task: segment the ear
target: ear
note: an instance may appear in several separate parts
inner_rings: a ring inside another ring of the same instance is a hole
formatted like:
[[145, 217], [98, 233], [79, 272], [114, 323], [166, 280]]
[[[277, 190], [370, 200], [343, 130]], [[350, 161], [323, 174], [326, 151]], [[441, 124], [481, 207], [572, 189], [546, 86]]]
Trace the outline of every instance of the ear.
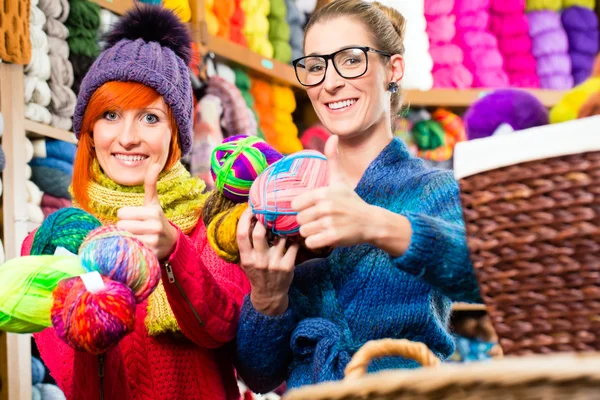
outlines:
[[390, 57], [391, 73], [389, 76], [388, 84], [390, 82], [395, 82], [400, 85], [401, 80], [402, 80], [404, 75], [405, 65], [403, 55], [395, 54]]

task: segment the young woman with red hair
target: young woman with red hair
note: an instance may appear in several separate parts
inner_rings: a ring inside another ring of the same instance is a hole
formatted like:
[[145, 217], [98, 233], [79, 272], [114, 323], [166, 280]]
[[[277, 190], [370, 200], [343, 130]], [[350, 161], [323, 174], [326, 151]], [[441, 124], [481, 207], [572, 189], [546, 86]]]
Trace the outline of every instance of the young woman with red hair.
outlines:
[[[239, 395], [232, 359], [231, 343], [235, 337], [241, 304], [250, 286], [239, 267], [219, 259], [208, 243], [201, 217], [205, 185], [199, 178], [191, 177], [180, 162], [180, 156], [190, 151], [193, 106], [191, 85], [187, 66], [190, 55], [190, 40], [186, 29], [172, 13], [159, 7], [135, 9], [122, 19], [107, 38], [107, 47], [91, 67], [81, 86], [74, 118], [74, 129], [79, 139], [73, 175], [72, 192], [74, 205], [94, 215], [104, 224], [114, 224], [132, 234], [154, 251], [163, 266], [161, 283], [148, 299], [137, 306], [135, 330], [103, 356], [77, 352], [59, 339], [54, 329], [48, 328], [35, 336], [42, 358], [68, 399], [94, 400], [99, 399], [238, 399]], [[34, 233], [24, 242], [22, 254], [29, 254]]]

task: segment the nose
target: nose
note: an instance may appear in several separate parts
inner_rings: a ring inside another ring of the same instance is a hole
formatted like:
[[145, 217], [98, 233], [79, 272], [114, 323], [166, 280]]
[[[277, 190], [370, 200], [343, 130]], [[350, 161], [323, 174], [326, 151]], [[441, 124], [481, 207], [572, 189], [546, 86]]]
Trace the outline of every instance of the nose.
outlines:
[[324, 89], [330, 92], [334, 92], [345, 85], [345, 80], [338, 72], [334, 66], [333, 61], [331, 59], [327, 61], [329, 63], [326, 72], [323, 84]]
[[128, 113], [125, 113], [123, 120], [122, 129], [118, 137], [118, 141], [121, 146], [125, 148], [130, 148], [135, 146], [140, 143], [139, 131], [134, 117]]

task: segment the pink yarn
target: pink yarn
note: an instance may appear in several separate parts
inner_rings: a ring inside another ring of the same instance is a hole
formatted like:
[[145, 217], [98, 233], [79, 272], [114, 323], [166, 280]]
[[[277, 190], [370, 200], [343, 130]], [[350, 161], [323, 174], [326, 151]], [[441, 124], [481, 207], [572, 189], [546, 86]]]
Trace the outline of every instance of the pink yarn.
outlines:
[[467, 31], [457, 33], [455, 42], [466, 52], [469, 50], [477, 48], [497, 48], [497, 41], [495, 37], [488, 31], [469, 30]]
[[495, 88], [501, 88], [509, 86], [509, 82], [508, 77], [504, 71], [500, 70], [478, 70], [474, 72], [474, 87]]
[[292, 210], [291, 205], [292, 200], [301, 194], [313, 189], [326, 186], [328, 182], [327, 160], [320, 152], [309, 150], [304, 150], [285, 157], [271, 165], [262, 172], [253, 183], [250, 190], [250, 205], [258, 221], [277, 235], [286, 236], [298, 235], [299, 227], [296, 218], [296, 212]]
[[526, 34], [522, 35], [505, 37], [498, 37], [498, 47], [501, 53], [506, 57], [513, 55], [532, 54], [532, 42], [528, 35]]
[[472, 50], [469, 55], [470, 61], [475, 65], [478, 70], [502, 70], [503, 66], [503, 58], [499, 51], [496, 49], [477, 48]]
[[464, 65], [460, 64], [438, 69], [432, 73], [434, 81], [434, 88], [455, 88], [462, 89], [471, 87], [473, 83], [473, 75]]
[[432, 19], [427, 19], [427, 26], [426, 31], [429, 38], [430, 43], [443, 43], [452, 41], [456, 33], [455, 24], [455, 15], [446, 15], [444, 16], [439, 16]]
[[490, 16], [489, 12], [485, 10], [479, 10], [473, 12], [457, 15], [455, 24], [457, 31], [474, 30], [483, 30], [487, 29], [489, 24]]
[[454, 7], [454, 13], [458, 15], [480, 10], [488, 10], [490, 5], [490, 0], [456, 0]]
[[491, 0], [490, 9], [491, 12], [497, 14], [513, 14], [518, 13], [523, 14], [525, 9], [525, 0]]
[[525, 35], [529, 36], [529, 23], [525, 15], [522, 13], [520, 14], [500, 15], [492, 14], [490, 18], [490, 31], [494, 32], [497, 36], [506, 37], [521, 35]]
[[442, 16], [451, 14], [454, 7], [454, 0], [424, 0], [424, 13], [427, 17], [431, 16], [432, 17]]
[[439, 67], [449, 66], [463, 63], [463, 52], [460, 47], [456, 45], [451, 43], [445, 44], [431, 45], [429, 52], [434, 62], [434, 70]]
[[513, 73], [509, 72], [508, 75], [511, 86], [515, 87], [524, 88], [540, 88], [540, 82], [539, 78], [536, 73]]
[[536, 60], [531, 53], [523, 53], [518, 55], [514, 55], [505, 58], [504, 68], [508, 72], [527, 72], [531, 73], [536, 74]]

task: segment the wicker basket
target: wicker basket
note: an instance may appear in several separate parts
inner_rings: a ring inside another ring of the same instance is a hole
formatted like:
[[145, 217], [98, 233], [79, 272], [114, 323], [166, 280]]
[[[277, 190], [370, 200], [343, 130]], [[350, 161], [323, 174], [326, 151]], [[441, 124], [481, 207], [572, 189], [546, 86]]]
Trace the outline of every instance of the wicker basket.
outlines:
[[[346, 370], [346, 377], [344, 381], [319, 384], [291, 390], [284, 396], [284, 400], [549, 400], [595, 400], [600, 398], [600, 353], [590, 353], [583, 355], [562, 354], [556, 355], [536, 355], [519, 358], [515, 357], [485, 362], [439, 366], [439, 361], [422, 343], [414, 343], [403, 340], [384, 339], [380, 341], [368, 342], [354, 356]], [[400, 370], [385, 371], [363, 376], [371, 359], [386, 355], [399, 355], [416, 360], [429, 367], [414, 371]]]
[[[520, 355], [536, 353], [600, 351], [600, 117], [549, 126], [473, 142], [457, 148], [455, 172], [459, 180], [470, 253], [483, 297], [505, 355]], [[461, 162], [469, 158], [485, 156], [487, 151], [489, 160]], [[536, 146], [541, 147], [542, 157], [536, 155]]]

